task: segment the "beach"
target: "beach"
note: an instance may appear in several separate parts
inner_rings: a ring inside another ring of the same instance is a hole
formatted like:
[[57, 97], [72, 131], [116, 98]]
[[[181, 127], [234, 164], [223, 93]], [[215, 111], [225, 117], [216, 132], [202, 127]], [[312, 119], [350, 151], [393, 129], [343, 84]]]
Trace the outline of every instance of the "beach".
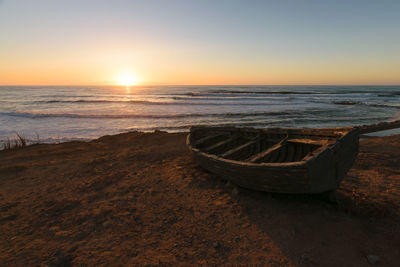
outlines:
[[400, 149], [400, 135], [362, 139], [358, 158], [342, 182], [337, 203], [331, 203], [316, 196], [272, 194], [245, 189], [221, 180], [199, 167], [185, 144], [186, 133], [169, 133], [157, 131], [152, 133], [132, 132], [106, 136], [87, 142], [76, 141], [57, 144], [37, 144], [21, 148], [0, 151], [0, 266], [64, 266], [159, 265], [195, 265], [254, 264], [272, 266], [363, 266], [375, 264], [379, 266], [397, 266], [400, 261]]

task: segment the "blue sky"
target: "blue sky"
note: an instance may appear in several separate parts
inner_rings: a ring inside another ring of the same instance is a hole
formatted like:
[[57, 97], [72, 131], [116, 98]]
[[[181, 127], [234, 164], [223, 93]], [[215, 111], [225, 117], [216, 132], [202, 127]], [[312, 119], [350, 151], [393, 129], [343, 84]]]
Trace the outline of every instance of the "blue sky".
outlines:
[[112, 82], [114, 69], [130, 69], [145, 83], [169, 83], [252, 84], [400, 84], [400, 1], [209, 1], [172, 1], [168, 0], [152, 1], [119, 1], [89, 0], [85, 1], [17, 0], [2, 0], [0, 4], [0, 60], [0, 84], [13, 83], [69, 83], [105, 83]]

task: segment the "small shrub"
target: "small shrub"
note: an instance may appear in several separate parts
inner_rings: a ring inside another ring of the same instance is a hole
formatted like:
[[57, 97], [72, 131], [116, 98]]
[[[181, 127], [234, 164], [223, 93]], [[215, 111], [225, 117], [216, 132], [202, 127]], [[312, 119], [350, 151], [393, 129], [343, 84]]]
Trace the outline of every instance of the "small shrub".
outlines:
[[7, 142], [5, 142], [3, 148], [4, 150], [8, 150], [11, 149], [12, 145], [11, 147], [11, 142], [9, 138], [7, 138]]
[[14, 140], [10, 140], [10, 138], [7, 138], [7, 140], [3, 145], [3, 150], [10, 150], [12, 149], [25, 147], [27, 144], [25, 137], [17, 133], [16, 132], [16, 137]]
[[26, 139], [19, 134], [18, 133], [16, 134], [18, 139], [16, 141], [16, 146], [19, 147], [25, 147], [26, 145]]

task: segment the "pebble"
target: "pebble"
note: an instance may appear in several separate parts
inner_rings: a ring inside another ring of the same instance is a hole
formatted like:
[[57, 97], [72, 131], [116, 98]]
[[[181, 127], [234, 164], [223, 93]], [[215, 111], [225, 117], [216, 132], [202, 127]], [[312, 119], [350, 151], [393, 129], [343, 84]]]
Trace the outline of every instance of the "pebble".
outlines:
[[375, 264], [379, 262], [380, 261], [380, 257], [376, 255], [371, 255], [373, 254], [367, 256], [367, 258], [368, 262], [374, 265]]

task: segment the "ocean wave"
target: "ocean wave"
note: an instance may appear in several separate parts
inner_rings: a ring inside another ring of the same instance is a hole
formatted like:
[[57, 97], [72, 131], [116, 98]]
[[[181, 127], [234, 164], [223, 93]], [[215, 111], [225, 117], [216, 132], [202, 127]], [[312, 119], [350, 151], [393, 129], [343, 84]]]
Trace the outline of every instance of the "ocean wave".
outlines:
[[[173, 101], [161, 101], [139, 100], [56, 100], [34, 101], [30, 103], [35, 104], [58, 104], [56, 103], [65, 104], [129, 104], [152, 105], [207, 105], [216, 105], [220, 106], [233, 105], [256, 105], [270, 105], [281, 104], [281, 102], [272, 103], [272, 99], [266, 99], [244, 98], [237, 99], [205, 98], [201, 100], [208, 101], [215, 101], [213, 102], [203, 102], [193, 101], [193, 99], [185, 97], [173, 97]], [[258, 103], [250, 102], [238, 102], [238, 100], [243, 101], [247, 101], [256, 100]], [[225, 101], [223, 102], [214, 102], [218, 100], [219, 101]], [[227, 101], [232, 101], [228, 104]], [[269, 102], [266, 101], [269, 100]]]
[[400, 93], [397, 88], [392, 91], [383, 92], [380, 90], [340, 90], [325, 88], [322, 90], [317, 90], [314, 88], [310, 90], [305, 89], [301, 90], [241, 90], [221, 89], [202, 91], [195, 91], [184, 93], [183, 94], [191, 97], [221, 95], [229, 96], [240, 95], [283, 95], [281, 96], [290, 95], [317, 95], [328, 96], [330, 95], [335, 96], [339, 95], [354, 96], [356, 97], [361, 96], [376, 96], [381, 97], [400, 96]]
[[171, 98], [171, 99], [184, 101], [188, 100], [197, 101], [202, 100], [209, 101], [207, 100], [228, 101], [249, 100], [261, 101], [270, 100], [283, 100], [294, 99], [294, 97], [292, 96], [283, 96], [261, 95], [225, 95], [207, 94], [204, 94], [200, 95], [196, 95], [195, 97], [186, 95], [177, 95], [169, 97]]
[[147, 131], [162, 130], [160, 131], [175, 132], [186, 131], [190, 129], [191, 127], [196, 126], [204, 126], [233, 127], [260, 127], [273, 126], [279, 124], [275, 121], [270, 121], [272, 122], [235, 122], [219, 123], [213, 122], [205, 124], [204, 123], [194, 124], [187, 124], [179, 126], [168, 126], [140, 127], [132, 127], [128, 129], [130, 130]]
[[334, 101], [331, 103], [338, 105], [360, 105], [365, 103], [358, 101], [357, 101]]
[[241, 95], [304, 95], [317, 94], [321, 94], [323, 93], [307, 91], [306, 92], [302, 91], [246, 91], [226, 90], [210, 90], [206, 92], [190, 92], [183, 94], [185, 95], [194, 97], [199, 96], [203, 96], [224, 95], [236, 95], [234, 94]]
[[0, 115], [5, 115], [10, 116], [30, 118], [74, 118], [97, 119], [112, 119], [141, 118], [166, 119], [171, 118], [189, 118], [204, 117], [235, 118], [254, 117], [261, 116], [278, 116], [291, 115], [296, 114], [295, 111], [271, 112], [257, 112], [235, 113], [195, 113], [173, 114], [167, 114], [163, 115], [159, 114], [88, 114], [66, 113], [49, 113], [27, 112], [20, 112], [6, 112], [0, 113]]
[[373, 103], [357, 101], [334, 101], [331, 103], [338, 105], [362, 105], [376, 107], [380, 107], [395, 108], [400, 109], [400, 105], [398, 104], [380, 103]]
[[[150, 131], [157, 130], [161, 130], [170, 132], [173, 131], [183, 131], [193, 126], [211, 126], [228, 127], [232, 126], [241, 127], [253, 127], [257, 128], [266, 127], [282, 127], [291, 128], [306, 127], [307, 123], [310, 123], [310, 118], [297, 118], [294, 117], [290, 118], [276, 118], [271, 120], [265, 121], [236, 121], [224, 122], [212, 121], [205, 123], [193, 123], [176, 126], [170, 126], [138, 127], [132, 127], [128, 129], [131, 130]], [[311, 121], [314, 128], [316, 128], [315, 125], [320, 125], [319, 128], [324, 127], [339, 127], [363, 125], [364, 124], [371, 121], [376, 122], [380, 122], [383, 120], [388, 120], [392, 117], [366, 117], [362, 118], [346, 117], [338, 118], [333, 125], [331, 118], [326, 118], [314, 119]]]
[[[69, 104], [78, 103], [86, 103], [90, 104], [91, 103], [95, 104], [102, 103], [128, 103], [147, 104], [158, 104], [159, 102], [149, 101], [135, 100], [85, 100], [79, 99], [81, 100], [52, 100], [36, 101], [33, 103], [39, 103], [37, 104], [44, 103], [50, 103], [48, 104], [55, 103], [65, 103]], [[160, 102], [161, 103], [167, 103], [165, 102]]]
[[377, 96], [380, 97], [387, 97], [400, 96], [400, 92], [398, 91], [394, 92], [390, 92], [380, 93], [382, 92], [377, 93]]
[[[302, 111], [296, 110], [277, 111], [269, 112], [248, 112], [226, 113], [194, 113], [172, 114], [90, 114], [68, 113], [50, 113], [28, 112], [17, 111], [15, 112], [6, 112], [0, 113], [0, 116], [4, 115], [8, 116], [37, 119], [38, 118], [66, 118], [89, 119], [160, 119], [169, 119], [200, 118], [220, 123], [222, 122], [217, 120], [226, 120], [233, 119], [237, 123], [243, 122], [260, 123], [265, 122], [264, 117], [269, 122], [279, 122], [292, 119], [298, 121], [333, 121], [331, 116], [334, 110], [328, 110], [311, 109]], [[347, 114], [337, 114], [335, 117], [335, 121], [340, 121], [360, 120], [364, 121], [371, 120], [378, 120], [382, 118], [381, 116], [365, 116], [356, 118]], [[326, 113], [326, 117], [322, 115]]]

